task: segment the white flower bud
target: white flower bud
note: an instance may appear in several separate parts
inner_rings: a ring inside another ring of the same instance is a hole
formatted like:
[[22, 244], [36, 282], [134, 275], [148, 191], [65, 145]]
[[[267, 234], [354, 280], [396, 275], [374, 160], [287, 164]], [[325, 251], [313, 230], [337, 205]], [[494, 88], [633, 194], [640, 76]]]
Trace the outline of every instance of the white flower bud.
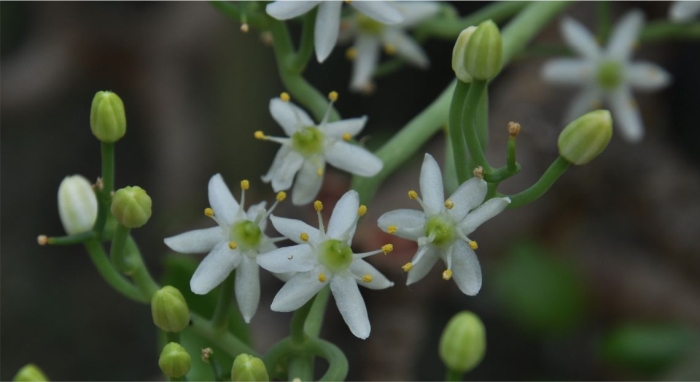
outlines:
[[58, 197], [59, 216], [65, 231], [70, 235], [86, 232], [92, 229], [97, 217], [98, 209], [98, 203], [95, 193], [87, 179], [79, 175], [65, 177], [59, 186]]

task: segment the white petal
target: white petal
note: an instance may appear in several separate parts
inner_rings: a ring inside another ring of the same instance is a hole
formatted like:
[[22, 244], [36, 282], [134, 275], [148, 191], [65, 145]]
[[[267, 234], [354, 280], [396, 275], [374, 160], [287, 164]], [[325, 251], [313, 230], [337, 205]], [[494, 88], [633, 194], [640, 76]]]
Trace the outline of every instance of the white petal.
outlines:
[[277, 152], [270, 168], [266, 174], [261, 177], [263, 182], [268, 183], [273, 179], [274, 175], [279, 169], [282, 165], [287, 154], [292, 151], [291, 147], [286, 145], [282, 145], [280, 149]]
[[393, 286], [393, 282], [389, 281], [384, 275], [371, 265], [362, 259], [356, 259], [351, 264], [349, 269], [352, 273], [361, 278], [366, 275], [370, 275], [372, 277], [372, 281], [368, 283], [363, 281], [358, 281], [358, 285], [371, 289], [378, 290], [387, 288]]
[[242, 315], [246, 323], [249, 323], [257, 310], [260, 298], [259, 268], [255, 259], [247, 256], [242, 256], [242, 261], [236, 270], [235, 283], [235, 292], [236, 300]]
[[355, 91], [363, 91], [370, 82], [379, 60], [380, 48], [380, 42], [378, 38], [372, 35], [366, 34], [359, 34], [355, 42], [354, 49], [358, 52], [353, 64], [350, 88]]
[[550, 83], [568, 85], [575, 85], [584, 84], [591, 81], [595, 72], [595, 65], [591, 60], [573, 59], [556, 59], [548, 61], [542, 69], [541, 74], [544, 80]]
[[697, 16], [700, 12], [700, 1], [674, 1], [671, 5], [669, 12], [669, 16], [672, 21], [679, 22], [686, 22], [691, 20]]
[[327, 235], [329, 238], [344, 240], [343, 234], [350, 233], [350, 230], [354, 228], [357, 221], [359, 204], [359, 194], [353, 190], [347, 192], [339, 199], [334, 208], [327, 228]]
[[[249, 207], [246, 214], [248, 220], [255, 221], [258, 215], [262, 213], [264, 215], [266, 211], [265, 207], [268, 202], [264, 201], [259, 203], [258, 203]], [[266, 228], [267, 223], [267, 219], [262, 219], [259, 224], [260, 229], [264, 232]]]
[[286, 135], [291, 137], [296, 131], [304, 126], [313, 126], [315, 125], [313, 121], [305, 111], [289, 102], [285, 102], [278, 98], [275, 98], [270, 101], [269, 108], [271, 114], [273, 118], [283, 129]]
[[426, 207], [430, 211], [426, 211], [426, 215], [431, 216], [440, 212], [443, 208], [445, 199], [444, 198], [444, 192], [442, 176], [440, 169], [436, 161], [431, 155], [426, 153], [423, 162], [420, 175], [420, 184], [421, 196]]
[[349, 4], [361, 12], [370, 17], [385, 24], [396, 24], [401, 22], [405, 19], [397, 9], [383, 1], [354, 1]]
[[323, 133], [330, 137], [341, 139], [343, 135], [348, 134], [353, 137], [360, 133], [364, 127], [367, 121], [367, 117], [364, 116], [359, 118], [346, 119], [334, 122], [329, 123], [323, 126]]
[[[313, 201], [320, 191], [323, 181], [323, 174], [325, 171], [325, 161], [321, 159], [316, 161], [305, 161], [297, 176], [292, 194], [292, 203], [295, 205], [304, 205]], [[319, 176], [319, 166], [321, 171]]]
[[271, 3], [266, 6], [266, 12], [271, 16], [279, 20], [285, 20], [299, 16], [306, 13], [319, 3], [319, 1], [307, 1], [279, 0]]
[[597, 87], [591, 86], [583, 89], [574, 99], [567, 110], [564, 120], [564, 125], [566, 125], [584, 114], [590, 110], [596, 108], [600, 108], [602, 97], [603, 96], [601, 92]]
[[217, 226], [211, 228], [195, 230], [187, 232], [171, 237], [164, 239], [164, 243], [171, 249], [177, 252], [191, 254], [209, 252], [219, 243], [226, 241], [226, 237], [223, 232], [221, 227]]
[[506, 198], [492, 198], [474, 210], [469, 213], [463, 221], [459, 223], [459, 228], [461, 228], [464, 234], [468, 235], [478, 228], [482, 224], [486, 221], [492, 218], [504, 210], [510, 202], [510, 198], [504, 197]]
[[338, 1], [325, 1], [319, 5], [315, 26], [314, 39], [316, 55], [319, 62], [323, 62], [330, 54], [336, 44], [338, 37], [340, 22], [340, 17], [342, 2]]
[[359, 146], [342, 141], [338, 141], [325, 151], [324, 155], [327, 162], [338, 168], [359, 176], [374, 176], [383, 168], [383, 162], [377, 156], [365, 149]]
[[576, 51], [583, 56], [589, 59], [594, 59], [598, 58], [600, 54], [600, 50], [594, 37], [584, 26], [574, 19], [567, 17], [562, 22], [560, 26], [564, 38], [568, 45], [572, 47]]
[[436, 2], [420, 2], [410, 2], [396, 3], [392, 4], [401, 14], [405, 19], [397, 25], [403, 28], [410, 28], [419, 24], [420, 23], [433, 17], [440, 11], [440, 5]]
[[638, 143], [643, 137], [644, 133], [643, 124], [639, 110], [628, 86], [623, 86], [611, 93], [608, 98], [610, 102], [613, 115], [614, 123], [624, 139], [631, 143]]
[[456, 222], [462, 221], [468, 212], [480, 205], [485, 199], [487, 191], [487, 183], [482, 179], [474, 177], [463, 183], [449, 198], [454, 203], [454, 207], [447, 212], [453, 219]]
[[217, 219], [219, 219], [228, 225], [230, 225], [235, 219], [236, 214], [239, 208], [239, 205], [229, 190], [220, 174], [215, 174], [210, 180], [208, 186], [208, 195], [209, 201]]
[[272, 311], [285, 312], [293, 311], [301, 307], [320, 291], [329, 281], [321, 282], [318, 280], [319, 271], [313, 270], [308, 272], [297, 273], [282, 287], [275, 297], [271, 305]]
[[629, 58], [633, 52], [634, 46], [644, 25], [644, 15], [641, 10], [635, 9], [625, 14], [617, 23], [610, 37], [608, 45], [606, 50], [609, 57], [621, 59], [625, 60]]
[[401, 209], [384, 213], [378, 220], [378, 227], [387, 233], [390, 225], [396, 226], [397, 230], [394, 235], [402, 238], [416, 241], [420, 237], [425, 236], [425, 224], [426, 220], [425, 213], [421, 211], [406, 209]]
[[319, 230], [299, 220], [280, 217], [272, 215], [270, 218], [272, 224], [279, 233], [291, 240], [299, 244], [304, 244], [305, 242], [300, 239], [301, 234], [305, 233], [309, 235], [309, 241], [316, 244], [319, 240]]
[[259, 265], [268, 271], [277, 273], [296, 272], [306, 272], [312, 270], [318, 262], [313, 252], [312, 248], [306, 244], [301, 244], [288, 247], [280, 248], [270, 252], [258, 255], [256, 258]]
[[479, 292], [482, 284], [482, 276], [479, 262], [474, 251], [462, 240], [457, 240], [452, 246], [450, 250], [452, 251], [451, 262], [452, 277], [462, 292], [468, 295], [473, 296]]
[[272, 177], [272, 187], [275, 192], [289, 189], [293, 183], [294, 177], [304, 163], [304, 157], [300, 154], [294, 151], [291, 151], [282, 159], [280, 167], [278, 167]]
[[426, 69], [430, 63], [429, 58], [420, 45], [408, 35], [395, 27], [390, 29], [386, 29], [383, 37], [385, 44], [393, 45], [396, 49], [396, 54], [404, 59], [409, 63], [422, 69]]
[[417, 263], [413, 263], [413, 267], [408, 273], [406, 285], [412, 284], [424, 278], [431, 270], [439, 258], [437, 250], [430, 245], [425, 245], [427, 246], [420, 247], [413, 259], [414, 260], [420, 256], [422, 251], [423, 253], [421, 259]]
[[358, 338], [365, 339], [369, 336], [371, 329], [365, 304], [356, 282], [354, 278], [347, 276], [336, 276], [331, 281], [330, 288], [340, 312], [344, 320], [353, 334]]
[[626, 81], [635, 89], [646, 91], [653, 91], [661, 89], [669, 85], [671, 81], [671, 75], [662, 68], [654, 63], [644, 62], [636, 62], [627, 66], [626, 71]]
[[232, 250], [228, 247], [228, 243], [224, 242], [217, 245], [204, 259], [200, 264], [194, 273], [190, 282], [190, 286], [193, 293], [198, 294], [206, 294], [226, 279], [230, 273], [241, 261], [241, 256], [238, 250]]

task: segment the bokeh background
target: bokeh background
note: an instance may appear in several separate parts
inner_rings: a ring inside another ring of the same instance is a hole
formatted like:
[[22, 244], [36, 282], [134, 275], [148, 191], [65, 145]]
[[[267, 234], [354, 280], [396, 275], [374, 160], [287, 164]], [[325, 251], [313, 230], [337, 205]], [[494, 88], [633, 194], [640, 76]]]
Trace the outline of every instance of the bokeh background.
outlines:
[[[272, 52], [256, 30], [241, 34], [239, 24], [219, 13], [209, 3], [35, 3], [1, 2], [1, 38], [1, 308], [0, 379], [7, 380], [24, 364], [34, 361], [54, 380], [159, 380], [157, 332], [151, 321], [149, 307], [124, 300], [101, 280], [82, 247], [37, 247], [37, 234], [62, 235], [56, 201], [57, 187], [65, 175], [81, 174], [93, 180], [100, 174], [99, 144], [89, 132], [90, 103], [96, 90], [113, 90], [125, 101], [128, 124], [127, 135], [117, 146], [117, 186], [138, 185], [148, 190], [154, 201], [153, 220], [134, 233], [151, 271], [159, 277], [169, 277], [163, 266], [168, 252], [161, 238], [211, 224], [200, 212], [207, 206], [206, 183], [218, 171], [233, 187], [243, 178], [251, 179], [252, 201], [272, 200], [274, 194], [258, 178], [268, 167], [278, 146], [252, 139], [255, 130], [281, 134], [267, 110], [268, 101], [284, 90], [277, 75]], [[700, 379], [700, 153], [699, 149], [700, 45], [697, 40], [643, 44], [635, 56], [656, 62], [673, 74], [673, 85], [649, 96], [637, 94], [648, 135], [642, 143], [630, 146], [615, 135], [606, 152], [587, 166], [571, 168], [543, 198], [531, 205], [501, 214], [475, 233], [485, 281], [478, 297], [463, 296], [453, 283], [441, 280], [439, 266], [423, 281], [406, 288], [400, 266], [414, 254], [410, 243], [394, 238], [396, 252], [370, 260], [397, 284], [387, 291], [364, 291], [373, 331], [366, 342], [352, 336], [331, 301], [323, 334], [347, 352], [351, 364], [350, 379], [392, 380], [441, 379], [444, 371], [436, 352], [440, 332], [450, 317], [465, 308], [478, 314], [486, 324], [488, 347], [485, 359], [467, 378], [483, 380], [528, 379]], [[556, 142], [564, 110], [574, 92], [545, 84], [538, 74], [546, 58], [534, 54], [520, 56], [491, 87], [491, 141], [488, 155], [494, 164], [504, 163], [507, 122], [516, 120], [524, 127], [517, 146], [523, 173], [503, 184], [503, 192], [514, 193], [531, 185], [557, 155]], [[369, 115], [366, 146], [379, 147], [441, 92], [451, 80], [451, 41], [431, 40], [425, 45], [433, 64], [428, 71], [406, 68], [377, 80], [375, 92], [369, 96], [348, 93], [350, 65], [339, 47], [323, 66], [311, 62], [305, 75], [321, 92], [340, 91], [339, 111], [346, 117]], [[390, 239], [375, 227], [376, 217], [394, 208], [418, 208], [405, 198], [406, 190], [416, 188], [423, 150], [386, 181], [372, 203], [354, 244], [358, 250], [372, 250]], [[261, 306], [251, 326], [257, 350], [263, 351], [287, 334], [289, 314], [270, 312], [269, 305], [281, 283], [265, 276]], [[650, 21], [667, 18], [668, 2], [623, 3], [611, 3], [614, 18], [634, 7], [642, 8]], [[321, 197], [329, 206], [346, 190], [350, 178], [330, 170]], [[565, 11], [591, 28], [596, 27], [597, 4], [579, 3]], [[285, 205], [278, 214], [314, 221], [313, 210]], [[557, 44], [562, 41], [555, 22], [538, 37], [538, 43]], [[423, 148], [438, 158], [444, 158], [444, 140], [438, 135]], [[483, 6], [483, 2], [456, 3], [462, 16]], [[200, 258], [171, 258], [167, 261], [191, 264]]]

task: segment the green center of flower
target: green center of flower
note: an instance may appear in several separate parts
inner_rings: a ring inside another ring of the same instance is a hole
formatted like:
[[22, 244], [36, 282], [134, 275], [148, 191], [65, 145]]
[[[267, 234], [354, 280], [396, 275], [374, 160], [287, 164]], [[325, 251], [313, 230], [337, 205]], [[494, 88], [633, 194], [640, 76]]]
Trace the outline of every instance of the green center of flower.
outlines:
[[338, 240], [331, 239], [324, 242], [320, 245], [318, 250], [320, 263], [334, 273], [338, 273], [348, 268], [352, 262], [353, 258], [353, 254], [352, 251], [348, 245]]
[[308, 126], [296, 132], [292, 135], [292, 147], [298, 152], [305, 156], [309, 156], [323, 152], [324, 139], [324, 135], [317, 127]]
[[261, 230], [257, 224], [249, 220], [244, 220], [236, 223], [231, 226], [230, 235], [230, 240], [236, 243], [241, 249], [245, 250], [256, 249], [259, 245], [263, 236]]
[[425, 227], [425, 235], [429, 237], [434, 236], [432, 243], [437, 246], [449, 246], [455, 241], [455, 229], [454, 225], [451, 221], [440, 215], [429, 218]]
[[373, 35], [379, 35], [384, 29], [385, 25], [377, 21], [362, 14], [357, 14], [357, 25], [360, 30], [365, 33]]
[[623, 72], [621, 64], [617, 62], [613, 61], [605, 61], [599, 64], [597, 74], [597, 80], [600, 86], [606, 90], [610, 90], [616, 88], [622, 82]]

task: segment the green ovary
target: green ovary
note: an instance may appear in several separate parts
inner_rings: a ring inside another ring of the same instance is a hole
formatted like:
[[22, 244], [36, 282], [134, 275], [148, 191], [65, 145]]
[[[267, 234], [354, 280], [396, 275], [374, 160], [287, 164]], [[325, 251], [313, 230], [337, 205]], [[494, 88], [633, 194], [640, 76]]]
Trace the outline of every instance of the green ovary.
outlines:
[[338, 273], [348, 268], [352, 262], [353, 258], [353, 254], [352, 251], [348, 245], [338, 240], [327, 240], [320, 245], [318, 249], [320, 263], [334, 273]]
[[365, 33], [373, 35], [378, 35], [382, 32], [384, 28], [384, 24], [381, 23], [361, 14], [357, 14], [357, 25], [360, 30]]
[[599, 64], [597, 74], [597, 80], [600, 86], [606, 90], [610, 90], [616, 88], [622, 82], [623, 72], [621, 64], [617, 62], [613, 61], [605, 61]]
[[427, 237], [434, 236], [432, 243], [437, 246], [449, 246], [455, 241], [455, 230], [454, 223], [442, 216], [438, 215], [430, 218], [427, 222], [425, 228], [425, 234]]
[[234, 241], [242, 250], [248, 250], [257, 248], [261, 242], [262, 236], [262, 232], [257, 224], [249, 220], [245, 220], [236, 223], [231, 226], [230, 235], [230, 240]]
[[293, 149], [305, 156], [309, 156], [322, 153], [324, 142], [324, 134], [315, 127], [308, 126], [296, 132], [292, 135], [292, 145]]

